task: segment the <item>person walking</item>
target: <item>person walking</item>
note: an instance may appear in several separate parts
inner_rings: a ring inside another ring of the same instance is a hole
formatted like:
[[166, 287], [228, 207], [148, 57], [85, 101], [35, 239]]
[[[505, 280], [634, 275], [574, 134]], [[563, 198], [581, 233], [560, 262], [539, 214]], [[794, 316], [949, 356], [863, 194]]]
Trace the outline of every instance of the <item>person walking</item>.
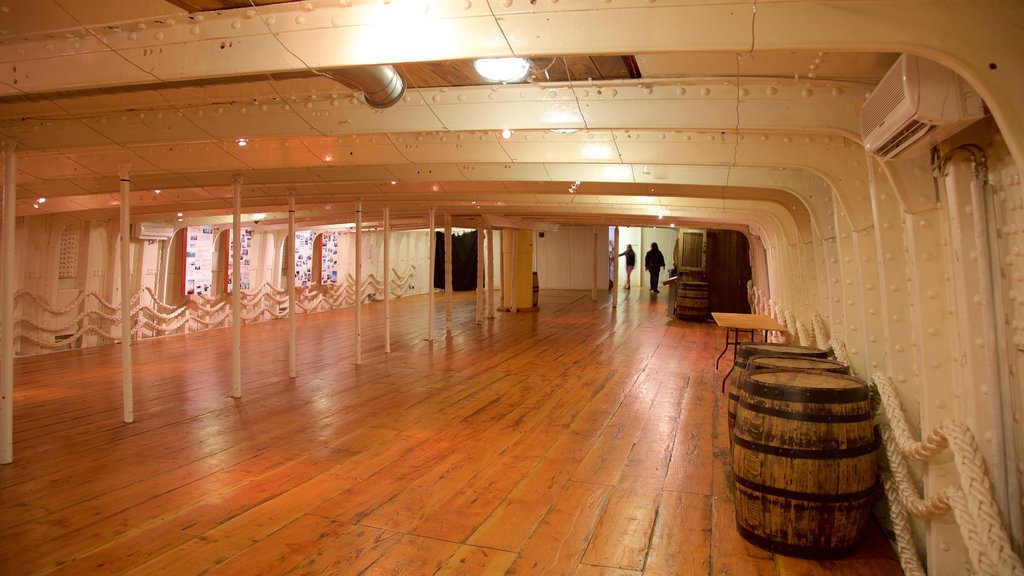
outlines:
[[619, 254], [619, 256], [625, 256], [625, 262], [626, 278], [625, 289], [628, 290], [630, 289], [631, 274], [635, 267], [636, 259], [636, 255], [632, 248], [631, 244], [627, 244], [626, 249], [623, 253]]
[[650, 280], [651, 292], [658, 293], [658, 284], [661, 268], [665, 267], [665, 262], [663, 254], [660, 251], [656, 242], [652, 242], [651, 246], [651, 250], [646, 253], [645, 258], [645, 268], [650, 274]]

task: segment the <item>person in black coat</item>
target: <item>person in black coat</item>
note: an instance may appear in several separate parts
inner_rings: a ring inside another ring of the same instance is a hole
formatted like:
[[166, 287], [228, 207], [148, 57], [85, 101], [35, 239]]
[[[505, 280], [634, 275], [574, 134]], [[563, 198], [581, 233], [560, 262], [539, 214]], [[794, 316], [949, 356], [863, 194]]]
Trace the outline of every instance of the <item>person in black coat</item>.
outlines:
[[626, 249], [623, 253], [619, 254], [619, 256], [625, 256], [625, 268], [627, 277], [625, 287], [626, 290], [630, 289], [631, 274], [635, 267], [636, 259], [636, 255], [630, 244], [627, 244]]
[[659, 251], [657, 243], [651, 243], [651, 250], [646, 253], [645, 258], [645, 268], [650, 274], [650, 280], [651, 292], [658, 293], [658, 284], [661, 268], [665, 267], [665, 262], [663, 254]]

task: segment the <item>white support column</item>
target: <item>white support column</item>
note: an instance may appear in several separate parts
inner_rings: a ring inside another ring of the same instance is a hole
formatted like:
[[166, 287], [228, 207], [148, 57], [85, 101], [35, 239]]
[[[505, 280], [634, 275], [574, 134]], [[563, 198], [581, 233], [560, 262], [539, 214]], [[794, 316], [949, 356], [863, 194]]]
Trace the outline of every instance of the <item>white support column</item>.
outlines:
[[479, 228], [476, 230], [477, 242], [477, 276], [476, 299], [476, 324], [482, 324], [484, 315], [484, 230]]
[[121, 313], [120, 323], [122, 360], [123, 406], [123, 422], [128, 423], [134, 422], [133, 399], [131, 333], [130, 286], [131, 282], [130, 267], [131, 263], [129, 246], [130, 238], [130, 209], [129, 202], [130, 180], [129, 175], [131, 167], [130, 163], [121, 163], [118, 167], [120, 183], [120, 293]]
[[428, 244], [429, 248], [428, 261], [428, 304], [427, 341], [433, 341], [434, 298], [434, 285], [435, 275], [434, 271], [435, 261], [436, 244], [435, 233], [435, 210], [432, 206], [428, 211], [429, 217], [429, 233]]
[[[613, 260], [611, 261], [614, 272], [613, 277], [612, 296], [611, 300], [613, 309], [617, 309], [619, 280], [618, 275], [618, 264], [617, 259], [619, 252], [620, 229], [617, 225], [614, 229], [614, 234], [612, 256]], [[641, 279], [643, 278], [643, 274], [641, 274]], [[657, 287], [651, 287], [652, 290]], [[643, 246], [642, 240], [640, 245]]]
[[449, 335], [452, 330], [452, 302], [453, 298], [452, 279], [452, 222], [451, 215], [446, 213], [444, 219], [444, 236], [445, 258], [444, 264], [445, 276], [445, 309], [446, 331]]
[[363, 293], [362, 288], [362, 207], [361, 200], [356, 202], [355, 227], [355, 285], [354, 321], [355, 329], [355, 365], [361, 365], [361, 317]]
[[242, 175], [235, 175], [233, 179], [233, 213], [231, 242], [232, 246], [232, 294], [231, 298], [232, 316], [232, 346], [233, 386], [232, 397], [241, 399], [241, 292], [240, 288], [241, 280], [241, 241], [240, 224]]
[[512, 242], [511, 251], [511, 276], [509, 284], [510, 302], [510, 311], [514, 313], [518, 311], [517, 295], [518, 287], [517, 283], [518, 279], [517, 271], [518, 265], [518, 261], [519, 229], [515, 229], [511, 231]]
[[488, 281], [487, 292], [487, 313], [486, 317], [490, 319], [495, 318], [495, 298], [494, 263], [495, 258], [494, 239], [495, 229], [489, 229], [487, 232], [487, 246], [488, 252], [487, 267]]
[[384, 335], [385, 339], [384, 348], [386, 354], [391, 353], [390, 322], [390, 292], [391, 280], [390, 257], [390, 211], [389, 207], [384, 207], [383, 212], [383, 286], [384, 292], [383, 296], [384, 300]]
[[2, 369], [0, 373], [0, 464], [7, 464], [13, 462], [13, 377], [14, 347], [15, 267], [15, 251], [14, 240], [16, 208], [16, 157], [15, 153], [16, 141], [6, 139], [3, 143], [4, 167], [2, 245], [2, 300], [0, 304], [2, 311]]
[[593, 228], [593, 238], [592, 242], [593, 254], [591, 265], [592, 271], [592, 280], [591, 297], [592, 301], [596, 301], [596, 297], [598, 277], [598, 273], [597, 260], [599, 252], [598, 231], [596, 224]]
[[289, 354], [289, 376], [293, 378], [297, 377], [296, 330], [295, 305], [295, 209], [294, 192], [289, 191], [288, 198], [288, 234], [285, 245], [285, 253], [281, 256], [287, 259], [288, 264], [287, 268], [288, 274], [287, 282], [288, 302]]

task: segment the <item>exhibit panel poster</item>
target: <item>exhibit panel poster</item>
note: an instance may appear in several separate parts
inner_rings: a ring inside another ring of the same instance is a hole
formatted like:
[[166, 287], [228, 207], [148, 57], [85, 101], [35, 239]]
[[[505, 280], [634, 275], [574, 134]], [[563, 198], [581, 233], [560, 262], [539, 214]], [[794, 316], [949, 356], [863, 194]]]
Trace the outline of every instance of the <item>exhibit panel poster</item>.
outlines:
[[[241, 240], [240, 245], [241, 254], [240, 271], [241, 278], [240, 285], [242, 291], [251, 290], [252, 267], [251, 262], [251, 247], [253, 239], [253, 228], [241, 228], [240, 231]], [[234, 251], [233, 234], [233, 230], [227, 230], [229, 240], [228, 244], [227, 261], [227, 292], [231, 294], [233, 287], [233, 255]]]
[[187, 227], [183, 246], [184, 255], [183, 260], [184, 271], [182, 275], [184, 295], [210, 295], [213, 281], [214, 228], [211, 226]]
[[312, 231], [306, 231], [304, 232], [296, 232], [295, 237], [295, 285], [301, 287], [305, 287], [312, 284], [312, 267], [313, 242], [316, 233]]
[[339, 239], [337, 234], [332, 232], [324, 232], [321, 236], [322, 242], [321, 246], [322, 250], [321, 263], [321, 284], [337, 284], [339, 279], [338, 268], [338, 253]]

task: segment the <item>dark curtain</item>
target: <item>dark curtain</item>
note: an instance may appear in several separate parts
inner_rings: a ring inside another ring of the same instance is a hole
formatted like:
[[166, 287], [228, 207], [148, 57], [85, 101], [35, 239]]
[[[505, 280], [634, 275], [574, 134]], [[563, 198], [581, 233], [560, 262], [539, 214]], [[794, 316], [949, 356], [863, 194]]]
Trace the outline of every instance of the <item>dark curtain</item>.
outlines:
[[[476, 231], [452, 236], [452, 281], [453, 291], [466, 291], [475, 290], [477, 285], [477, 235]], [[445, 256], [444, 235], [443, 231], [435, 231], [434, 288], [443, 290], [445, 286], [445, 273], [444, 268]]]

